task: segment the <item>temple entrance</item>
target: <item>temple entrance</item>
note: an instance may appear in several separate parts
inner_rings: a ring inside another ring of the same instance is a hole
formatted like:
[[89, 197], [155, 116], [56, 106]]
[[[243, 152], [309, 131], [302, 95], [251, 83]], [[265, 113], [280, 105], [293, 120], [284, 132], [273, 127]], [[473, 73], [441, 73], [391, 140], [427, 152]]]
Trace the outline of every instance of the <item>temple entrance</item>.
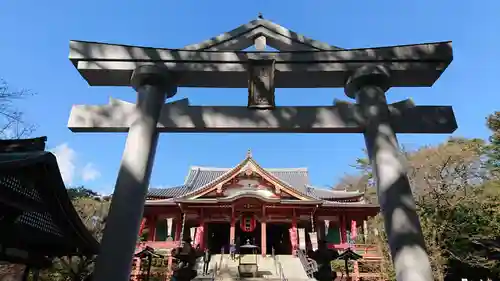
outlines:
[[242, 230], [241, 229], [239, 225], [239, 221], [238, 221], [235, 228], [235, 242], [239, 252], [239, 246], [246, 244], [248, 240], [251, 244], [259, 246], [261, 249], [261, 225], [258, 221], [255, 228], [252, 232], [246, 232]]
[[213, 223], [207, 223], [207, 230], [206, 243], [207, 247], [213, 254], [217, 254], [221, 252], [223, 246], [227, 254], [229, 248], [228, 248], [230, 236], [230, 224], [222, 222], [215, 222]]
[[271, 254], [274, 247], [275, 253], [277, 255], [291, 254], [292, 252], [290, 237], [289, 230], [291, 227], [291, 223], [267, 223], [267, 254]]

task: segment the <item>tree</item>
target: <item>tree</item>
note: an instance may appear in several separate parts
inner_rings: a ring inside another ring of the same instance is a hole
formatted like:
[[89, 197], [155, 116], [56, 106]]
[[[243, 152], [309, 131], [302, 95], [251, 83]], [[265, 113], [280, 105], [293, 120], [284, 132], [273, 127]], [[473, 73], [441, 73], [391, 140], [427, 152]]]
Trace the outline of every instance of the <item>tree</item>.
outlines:
[[2, 79], [0, 79], [0, 139], [15, 139], [29, 136], [36, 128], [36, 126], [25, 122], [23, 114], [15, 105], [15, 101], [34, 95], [31, 91], [23, 90], [12, 90], [6, 82]]
[[490, 169], [492, 173], [497, 179], [500, 171], [500, 110], [490, 115], [487, 119], [487, 127], [493, 132], [489, 139], [490, 143], [487, 147], [486, 152], [488, 159], [488, 164]]
[[[371, 177], [371, 173], [363, 173], [356, 175], [345, 175], [341, 178], [339, 183], [331, 188], [334, 190], [358, 191], [363, 193], [365, 202], [373, 204], [377, 204], [378, 200], [375, 188], [371, 187], [371, 183], [370, 181]], [[363, 169], [368, 169], [369, 165], [370, 164], [366, 164]], [[361, 167], [360, 165], [356, 167]]]
[[71, 187], [67, 188], [67, 191], [69, 198], [70, 196], [70, 200], [73, 200], [83, 198], [93, 198], [98, 196], [99, 194], [96, 192], [90, 189], [88, 189], [83, 186], [79, 186], [75, 187]]
[[484, 197], [472, 196], [468, 196], [452, 208], [447, 208], [448, 214], [446, 218], [449, 226], [447, 226], [443, 241], [445, 247], [443, 248], [446, 255], [451, 259], [467, 265], [472, 268], [479, 269], [485, 269], [496, 274], [500, 278], [500, 262], [491, 260], [481, 253], [482, 249], [478, 249], [473, 241], [484, 239], [493, 239], [500, 236], [500, 207], [498, 203], [500, 200], [500, 196], [490, 196]]
[[346, 174], [341, 178], [339, 183], [335, 186], [332, 188], [335, 190], [357, 191], [363, 192], [367, 187], [368, 181], [368, 176], [362, 174], [360, 175], [352, 175]]
[[[491, 183], [486, 176], [488, 172], [484, 163], [484, 141], [477, 139], [452, 138], [440, 145], [423, 147], [417, 150], [404, 152], [408, 160], [407, 171], [415, 198], [425, 240], [434, 275], [437, 280], [444, 280], [445, 276], [451, 274], [458, 268], [469, 268], [470, 272], [484, 272], [485, 276], [494, 276], [496, 268], [500, 268], [500, 264], [486, 259], [474, 245], [474, 239], [491, 239], [499, 236], [500, 214], [498, 193], [494, 194], [486, 192], [487, 188]], [[379, 245], [383, 259], [382, 263], [384, 278], [390, 279], [394, 277], [392, 266], [389, 257], [389, 252], [381, 218], [377, 217], [369, 222], [370, 226], [378, 230], [379, 236], [371, 236], [372, 243]], [[366, 159], [359, 159], [356, 164], [362, 174], [371, 176], [371, 170]]]
[[[55, 260], [52, 268], [43, 272], [40, 277], [44, 280], [69, 281], [82, 281], [92, 273], [96, 256], [87, 257], [85, 256], [78, 256], [76, 257], [63, 257]], [[82, 221], [95, 238], [100, 241], [102, 237], [102, 233], [104, 228], [106, 219], [110, 204], [109, 198], [90, 197], [82, 196], [80, 197], [75, 197], [72, 202]], [[82, 187], [78, 187], [77, 189], [90, 191]], [[96, 193], [91, 190], [91, 194]]]

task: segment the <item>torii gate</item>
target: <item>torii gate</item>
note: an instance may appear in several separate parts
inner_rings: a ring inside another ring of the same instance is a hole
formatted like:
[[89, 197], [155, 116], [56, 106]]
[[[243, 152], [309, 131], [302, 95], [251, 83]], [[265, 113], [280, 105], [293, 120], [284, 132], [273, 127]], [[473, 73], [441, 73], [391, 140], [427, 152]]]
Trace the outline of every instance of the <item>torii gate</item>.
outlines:
[[[419, 221], [395, 133], [452, 133], [457, 127], [452, 108], [448, 106], [416, 106], [409, 100], [390, 105], [386, 103], [385, 92], [391, 87], [431, 87], [452, 61], [452, 42], [445, 42], [349, 50], [314, 41], [269, 21], [260, 18], [212, 39], [180, 49], [161, 49], [77, 41], [70, 41], [70, 60], [91, 86], [132, 86], [138, 93], [136, 104], [113, 100], [107, 105], [94, 106], [80, 105], [73, 106], [68, 126], [73, 132], [129, 132], [126, 143], [109, 214], [95, 271], [95, 281], [128, 280], [159, 132], [208, 132], [363, 133], [376, 180], [378, 194], [398, 281], [433, 281]], [[274, 103], [274, 87], [288, 88], [343, 87], [347, 96], [357, 100], [356, 104], [342, 102], [332, 106], [310, 107], [276, 107]], [[190, 106], [187, 99], [165, 104], [165, 100], [175, 95], [178, 87], [202, 87], [249, 88], [248, 106]], [[263, 52], [266, 43], [281, 52]], [[254, 44], [258, 52], [240, 51]]]

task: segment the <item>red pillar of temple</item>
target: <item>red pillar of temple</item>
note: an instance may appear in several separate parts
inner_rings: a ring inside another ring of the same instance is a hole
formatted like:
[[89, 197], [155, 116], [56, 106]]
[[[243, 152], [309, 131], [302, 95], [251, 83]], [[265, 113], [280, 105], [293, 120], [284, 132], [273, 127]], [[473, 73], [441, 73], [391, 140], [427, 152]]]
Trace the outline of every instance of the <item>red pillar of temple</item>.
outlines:
[[297, 235], [297, 221], [295, 209], [293, 209], [292, 218], [292, 228], [294, 235], [294, 237], [290, 237], [292, 245], [292, 255], [295, 256], [297, 255], [297, 251], [296, 251], [298, 246]]
[[262, 256], [266, 256], [267, 252], [267, 243], [266, 236], [267, 232], [266, 227], [266, 221], [263, 219], [262, 218], [261, 225], [261, 244]]
[[347, 237], [346, 222], [346, 218], [345, 214], [342, 214], [340, 217], [340, 222], [341, 240], [341, 244], [344, 246], [347, 242]]
[[297, 221], [295, 209], [293, 209], [292, 218], [292, 227], [295, 228], [297, 227]]
[[235, 226], [236, 220], [234, 216], [231, 218], [230, 231], [230, 244], [235, 244]]

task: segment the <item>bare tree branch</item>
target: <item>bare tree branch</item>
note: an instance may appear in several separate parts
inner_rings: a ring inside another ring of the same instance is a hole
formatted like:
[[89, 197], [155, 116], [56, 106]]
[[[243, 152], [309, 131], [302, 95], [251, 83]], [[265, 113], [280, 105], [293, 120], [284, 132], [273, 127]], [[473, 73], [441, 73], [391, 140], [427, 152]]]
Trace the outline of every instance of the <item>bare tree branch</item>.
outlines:
[[34, 124], [27, 123], [24, 119], [24, 114], [16, 106], [15, 102], [34, 95], [33, 92], [26, 90], [12, 90], [8, 85], [4, 79], [0, 79], [0, 139], [15, 139], [28, 137], [30, 135], [35, 131], [36, 127]]

